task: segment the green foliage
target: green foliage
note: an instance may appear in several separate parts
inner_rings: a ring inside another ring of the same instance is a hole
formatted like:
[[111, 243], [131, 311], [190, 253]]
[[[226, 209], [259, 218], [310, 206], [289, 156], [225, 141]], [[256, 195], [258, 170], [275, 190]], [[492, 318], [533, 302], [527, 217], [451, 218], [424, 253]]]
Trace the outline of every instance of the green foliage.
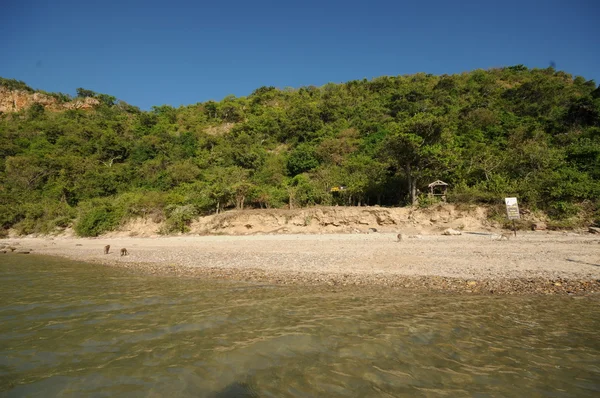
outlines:
[[465, 183], [461, 183], [448, 192], [447, 198], [448, 202], [457, 204], [464, 203], [471, 204], [482, 203], [489, 204], [496, 203], [499, 199], [498, 194], [488, 190], [482, 185], [469, 186]]
[[63, 202], [57, 202], [50, 200], [43, 200], [42, 203], [25, 203], [19, 206], [16, 210], [19, 221], [12, 226], [18, 234], [23, 235], [36, 233], [49, 234], [56, 233], [71, 225], [77, 211]]
[[96, 96], [98, 94], [93, 91], [82, 88], [78, 88], [76, 89], [77, 97], [86, 98], [90, 97], [92, 98]]
[[428, 208], [438, 204], [441, 203], [441, 199], [437, 197], [424, 194], [419, 194], [417, 203], [419, 208]]
[[31, 105], [27, 111], [27, 117], [31, 120], [39, 119], [43, 117], [45, 113], [45, 109], [43, 105], [38, 103], [35, 103]]
[[193, 205], [189, 205], [177, 206], [170, 206], [167, 208], [169, 215], [164, 226], [163, 233], [171, 233], [175, 232], [184, 233], [189, 231], [189, 226], [192, 221], [197, 214], [197, 212]]
[[100, 103], [110, 107], [111, 106], [115, 105], [116, 101], [116, 97], [110, 95], [99, 93], [89, 90], [82, 88], [76, 88], [77, 97], [82, 98], [92, 98], [99, 99]]
[[287, 170], [290, 176], [294, 176], [315, 169], [319, 164], [315, 148], [307, 144], [300, 144], [290, 154], [287, 160]]
[[59, 92], [55, 92], [47, 94], [55, 98], [59, 103], [63, 103], [68, 102], [72, 100], [71, 96], [68, 94], [63, 93]]
[[596, 227], [600, 227], [600, 199], [598, 199], [595, 204], [592, 208], [591, 210], [592, 214], [591, 218], [592, 222], [592, 226]]
[[321, 190], [304, 174], [300, 174], [289, 180], [287, 185], [288, 199], [288, 204], [292, 207], [300, 207], [311, 206], [322, 203], [324, 201], [327, 194]]
[[0, 86], [2, 86], [10, 90], [21, 90], [31, 92], [35, 91], [24, 82], [19, 80], [12, 79], [8, 79], [0, 77]]
[[557, 220], [564, 220], [576, 216], [580, 211], [579, 207], [573, 203], [562, 201], [558, 201], [551, 204], [548, 213], [551, 217]]
[[74, 227], [77, 234], [84, 237], [94, 237], [112, 230], [118, 226], [121, 220], [123, 215], [121, 211], [113, 206], [111, 201], [95, 199], [81, 204], [79, 211], [79, 215]]
[[[545, 211], [559, 223], [575, 222], [584, 211], [590, 220], [600, 219], [600, 96], [596, 83], [552, 69], [530, 69], [518, 66], [452, 75], [435, 76], [421, 73], [409, 76], [390, 76], [295, 89], [259, 88], [246, 98], [231, 97], [177, 108], [167, 105], [155, 106], [148, 113], [109, 96], [79, 87], [76, 96], [96, 98], [102, 103], [93, 110], [73, 109], [57, 113], [36, 105], [18, 113], [0, 115], [0, 223], [3, 230], [14, 227], [23, 234], [49, 232], [72, 223], [77, 213], [76, 232], [86, 236], [97, 236], [131, 217], [146, 217], [165, 224], [165, 231], [184, 231], [193, 217], [229, 209], [368, 204], [394, 205], [413, 202], [420, 192], [427, 192], [427, 184], [439, 178], [449, 184], [448, 200], [454, 203], [484, 203], [495, 206], [506, 196], [518, 196], [522, 206]], [[25, 83], [10, 79], [0, 79], [0, 86], [33, 92]], [[47, 93], [64, 102], [70, 99], [67, 95]], [[426, 197], [420, 197], [420, 206], [428, 205]]]

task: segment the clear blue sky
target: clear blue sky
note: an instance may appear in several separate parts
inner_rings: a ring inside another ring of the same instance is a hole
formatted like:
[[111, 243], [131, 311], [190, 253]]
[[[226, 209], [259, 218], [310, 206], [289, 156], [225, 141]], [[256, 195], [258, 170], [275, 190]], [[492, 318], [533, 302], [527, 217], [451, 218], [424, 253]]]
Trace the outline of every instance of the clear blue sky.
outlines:
[[555, 62], [556, 68], [600, 82], [600, 0], [545, 1], [425, 0], [406, 1], [394, 0], [346, 1], [308, 0], [291, 2], [255, 0], [204, 1], [106, 0], [102, 1], [68, 0], [0, 0], [0, 76], [22, 80], [34, 88], [72, 94], [80, 87], [112, 95], [144, 109], [163, 104], [176, 106], [221, 99], [227, 95], [246, 96], [259, 86], [296, 87], [388, 75], [401, 75], [419, 72], [449, 74], [476, 69], [520, 64], [544, 68]]

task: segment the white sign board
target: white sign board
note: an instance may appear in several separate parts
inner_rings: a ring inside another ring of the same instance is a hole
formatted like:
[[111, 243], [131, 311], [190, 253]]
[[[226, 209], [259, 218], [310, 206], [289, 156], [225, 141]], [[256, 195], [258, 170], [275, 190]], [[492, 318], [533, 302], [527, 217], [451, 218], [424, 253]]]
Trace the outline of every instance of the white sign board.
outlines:
[[513, 197], [509, 197], [505, 199], [507, 215], [509, 220], [513, 220], [520, 219], [520, 217], [518, 205], [517, 198]]

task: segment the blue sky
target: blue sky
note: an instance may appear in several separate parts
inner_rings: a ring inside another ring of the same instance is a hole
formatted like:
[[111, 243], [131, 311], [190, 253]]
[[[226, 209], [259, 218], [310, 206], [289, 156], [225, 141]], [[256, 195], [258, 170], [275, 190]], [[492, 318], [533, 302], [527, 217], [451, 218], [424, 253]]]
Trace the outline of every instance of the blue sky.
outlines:
[[259, 86], [296, 87], [388, 75], [400, 75], [417, 73], [449, 74], [478, 69], [519, 64], [544, 68], [554, 61], [556, 68], [600, 82], [600, 2], [595, 0], [549, 1], [512, 0], [498, 1], [386, 1], [263, 1], [109, 0], [93, 2], [78, 1], [2, 0], [0, 18], [0, 76], [24, 81], [34, 88], [72, 94], [80, 87], [112, 95], [144, 109], [163, 104], [176, 106], [221, 99], [227, 95], [246, 96]]

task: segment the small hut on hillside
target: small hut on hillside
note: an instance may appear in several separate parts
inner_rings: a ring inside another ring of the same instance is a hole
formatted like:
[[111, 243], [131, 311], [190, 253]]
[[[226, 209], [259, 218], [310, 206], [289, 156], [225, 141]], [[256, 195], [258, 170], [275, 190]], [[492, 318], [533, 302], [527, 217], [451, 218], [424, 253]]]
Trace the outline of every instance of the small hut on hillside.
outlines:
[[446, 183], [440, 180], [437, 180], [428, 185], [430, 191], [429, 195], [431, 198], [435, 197], [439, 197], [445, 202], [446, 202], [447, 188], [449, 184]]

